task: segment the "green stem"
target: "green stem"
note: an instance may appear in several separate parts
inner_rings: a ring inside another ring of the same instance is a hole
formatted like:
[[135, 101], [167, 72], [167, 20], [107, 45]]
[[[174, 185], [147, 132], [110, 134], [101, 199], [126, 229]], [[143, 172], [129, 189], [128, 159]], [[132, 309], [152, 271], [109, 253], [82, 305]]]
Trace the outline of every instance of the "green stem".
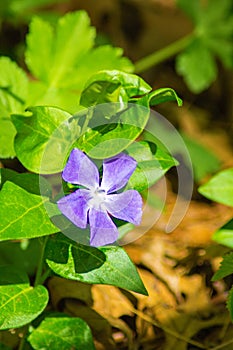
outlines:
[[[45, 249], [48, 238], [48, 236], [46, 236], [41, 239], [43, 239], [41, 248], [41, 252], [39, 260], [37, 269], [34, 283], [34, 287], [42, 283], [42, 279], [44, 282], [45, 272], [42, 276], [42, 274], [44, 263], [44, 257]], [[25, 327], [24, 334], [24, 335], [21, 340], [19, 346], [18, 350], [24, 350], [25, 345], [28, 332], [28, 331], [30, 324], [29, 324]]]
[[1, 87], [0, 85], [0, 90], [1, 90], [8, 94], [9, 95], [21, 104], [24, 105], [25, 105], [25, 101], [22, 99], [17, 95], [11, 91], [9, 87]]
[[162, 62], [175, 55], [187, 47], [195, 36], [195, 32], [181, 38], [169, 45], [141, 59], [135, 63], [135, 73], [139, 73], [143, 72], [152, 67]]
[[41, 250], [41, 253], [38, 264], [35, 280], [34, 285], [35, 288], [38, 284], [40, 284], [42, 274], [44, 263], [44, 254], [46, 245], [48, 240], [48, 236], [47, 236], [43, 237], [43, 238]]

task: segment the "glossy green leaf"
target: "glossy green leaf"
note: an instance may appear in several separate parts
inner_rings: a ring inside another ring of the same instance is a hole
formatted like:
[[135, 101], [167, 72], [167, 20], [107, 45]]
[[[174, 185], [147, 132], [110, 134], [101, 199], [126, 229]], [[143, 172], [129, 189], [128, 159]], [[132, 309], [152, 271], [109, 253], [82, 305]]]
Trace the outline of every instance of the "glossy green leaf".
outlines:
[[0, 241], [15, 239], [32, 238], [51, 234], [59, 231], [52, 223], [49, 218], [45, 206], [48, 202], [48, 198], [32, 194], [28, 192], [11, 182], [7, 181], [0, 192]]
[[[155, 183], [173, 166], [178, 165], [177, 161], [164, 151], [155, 145], [144, 141], [133, 143], [126, 149], [127, 153], [134, 158], [137, 162], [137, 167], [130, 179], [127, 186], [130, 188], [133, 188], [141, 192]], [[155, 149], [152, 151], [153, 147]]]
[[227, 307], [230, 313], [230, 316], [233, 323], [233, 286], [229, 292], [227, 299]]
[[45, 287], [40, 285], [34, 288], [30, 286], [28, 277], [24, 272], [8, 266], [1, 266], [0, 283], [0, 329], [2, 330], [12, 328], [17, 328], [29, 323], [42, 313], [46, 306], [49, 298], [47, 290]]
[[228, 247], [233, 248], [233, 219], [232, 219], [224, 225], [213, 234], [212, 239], [220, 244], [224, 245]]
[[[114, 115], [110, 120], [100, 121], [98, 118], [95, 122], [97, 126], [93, 125], [91, 130], [90, 129], [80, 137], [75, 146], [81, 149], [89, 155], [90, 157], [98, 159], [109, 158], [119, 153], [125, 149], [139, 136], [146, 124], [149, 118], [150, 110], [142, 106], [131, 103], [128, 108], [123, 105], [115, 103], [107, 103], [109, 104], [98, 105], [95, 107], [97, 112], [102, 110], [104, 115], [111, 113]], [[116, 110], [116, 114], [114, 114], [114, 109]], [[123, 111], [119, 111], [122, 107]]]
[[205, 184], [199, 187], [199, 192], [204, 196], [212, 200], [229, 206], [233, 206], [233, 168], [229, 168], [220, 172], [213, 177]]
[[143, 79], [136, 75], [132, 74], [128, 74], [121, 71], [113, 70], [111, 71], [105, 71], [99, 72], [94, 75], [88, 80], [84, 89], [81, 95], [80, 102], [83, 106], [87, 107], [92, 106], [98, 104], [110, 102], [127, 102], [131, 97], [143, 95], [149, 92], [151, 88]]
[[195, 179], [197, 182], [201, 181], [204, 177], [219, 170], [220, 168], [220, 161], [218, 157], [210, 150], [196, 140], [182, 133], [182, 137], [188, 150], [189, 154], [191, 158], [194, 174]]
[[28, 109], [27, 115], [13, 115], [12, 118], [14, 124], [17, 130], [17, 134], [15, 140], [15, 150], [18, 158], [27, 169], [34, 172], [42, 174], [49, 174], [58, 172], [63, 169], [67, 154], [71, 147], [74, 140], [78, 137], [80, 128], [77, 123], [77, 121], [72, 119], [70, 114], [60, 109], [52, 107], [33, 107]]
[[214, 275], [212, 279], [214, 281], [221, 279], [233, 273], [233, 252], [230, 253], [224, 256], [219, 269]]
[[62, 234], [57, 234], [56, 236], [49, 239], [46, 249], [46, 260], [50, 268], [57, 274], [65, 278], [93, 284], [105, 284], [114, 285], [119, 287], [137, 292], [146, 295], [148, 294], [139, 276], [135, 267], [124, 250], [120, 247], [106, 247], [96, 248], [78, 244], [67, 238]]
[[153, 91], [148, 95], [149, 103], [152, 106], [160, 104], [166, 102], [172, 101], [176, 101], [178, 105], [178, 106], [182, 106], [182, 101], [180, 97], [177, 94], [174, 89], [170, 88], [161, 88], [159, 89], [155, 89], [157, 90]]
[[95, 349], [90, 328], [86, 323], [86, 322], [79, 318], [66, 317], [58, 318], [49, 317], [44, 319], [39, 326], [39, 327], [32, 331], [28, 339], [34, 350], [49, 349], [57, 349], [68, 350], [72, 349], [81, 350], [93, 350]]
[[24, 109], [26, 101], [28, 94], [28, 79], [25, 72], [12, 61], [7, 57], [0, 57], [0, 158], [10, 158], [15, 156], [15, 154], [13, 142], [15, 134], [16, 133], [15, 128], [10, 119], [10, 114], [13, 113], [22, 112]]
[[182, 75], [186, 83], [192, 92], [199, 93], [209, 87], [209, 85], [215, 81], [217, 74], [217, 67], [213, 56], [209, 49], [205, 45], [201, 40], [196, 39], [190, 44], [188, 48], [177, 56], [176, 63], [176, 69], [179, 74]]

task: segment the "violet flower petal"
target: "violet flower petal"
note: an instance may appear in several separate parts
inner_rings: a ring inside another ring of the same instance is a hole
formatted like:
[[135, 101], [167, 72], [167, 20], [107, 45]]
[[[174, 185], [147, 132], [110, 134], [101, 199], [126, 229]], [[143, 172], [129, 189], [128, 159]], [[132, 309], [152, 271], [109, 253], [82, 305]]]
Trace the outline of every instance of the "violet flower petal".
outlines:
[[119, 219], [130, 222], [136, 225], [139, 225], [141, 221], [142, 213], [142, 199], [139, 193], [135, 190], [129, 190], [124, 192], [117, 194], [108, 195], [105, 204], [107, 211], [113, 216]]
[[90, 200], [90, 191], [85, 189], [80, 189], [66, 196], [61, 198], [57, 203], [59, 209], [63, 214], [65, 216], [73, 223], [77, 226], [81, 228], [86, 228], [87, 224], [87, 214], [89, 209], [88, 202], [89, 198]]
[[119, 233], [116, 226], [115, 225], [106, 211], [98, 211], [93, 208], [91, 208], [89, 212], [90, 235], [90, 245], [98, 247], [98, 246], [102, 246], [113, 243], [117, 240]]
[[130, 177], [136, 168], [137, 162], [133, 158], [126, 154], [121, 153], [116, 156], [108, 159], [103, 162], [103, 176], [101, 186], [107, 193], [111, 193], [116, 191], [124, 187], [128, 181]]
[[99, 174], [98, 170], [96, 166], [83, 152], [76, 148], [74, 148], [71, 152], [67, 163], [62, 174], [63, 179], [67, 182], [74, 184], [81, 185], [89, 189], [99, 187]]

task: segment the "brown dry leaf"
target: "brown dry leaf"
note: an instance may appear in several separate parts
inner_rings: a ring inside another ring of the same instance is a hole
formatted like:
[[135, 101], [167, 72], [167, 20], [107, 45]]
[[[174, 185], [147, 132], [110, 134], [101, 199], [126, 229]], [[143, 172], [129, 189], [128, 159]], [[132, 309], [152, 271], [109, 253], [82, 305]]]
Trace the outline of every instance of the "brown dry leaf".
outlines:
[[77, 299], [90, 306], [92, 305], [91, 285], [90, 287], [90, 285], [79, 282], [61, 278], [56, 276], [52, 276], [48, 281], [48, 288], [50, 293], [52, 305], [56, 308], [55, 309], [59, 308], [59, 304], [61, 300], [69, 298], [76, 299]]
[[116, 342], [124, 342], [124, 334], [127, 338], [127, 341], [129, 350], [132, 348], [133, 340], [133, 335], [132, 331], [129, 327], [123, 320], [119, 319], [122, 315], [123, 316], [127, 315], [133, 317], [132, 305], [128, 298], [121, 293], [119, 289], [113, 286], [103, 285], [94, 285], [92, 288], [92, 293], [94, 302], [93, 309], [106, 319], [107, 319], [110, 324], [121, 331], [113, 335]]
[[130, 310], [132, 307], [132, 305], [128, 298], [123, 295], [118, 288], [113, 286], [103, 285], [94, 285], [92, 288], [92, 294], [94, 303], [92, 308], [99, 313], [104, 317], [108, 319], [109, 316], [116, 319], [124, 315], [132, 316], [132, 312]]

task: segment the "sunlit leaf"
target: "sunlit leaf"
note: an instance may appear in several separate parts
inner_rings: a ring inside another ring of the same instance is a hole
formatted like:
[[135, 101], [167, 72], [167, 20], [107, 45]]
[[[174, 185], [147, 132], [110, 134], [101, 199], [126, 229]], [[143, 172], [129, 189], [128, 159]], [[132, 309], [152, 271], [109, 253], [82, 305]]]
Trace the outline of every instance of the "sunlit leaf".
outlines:
[[18, 158], [26, 168], [34, 172], [43, 174], [60, 172], [63, 169], [67, 154], [72, 145], [72, 142], [78, 137], [80, 128], [75, 120], [72, 120], [70, 114], [60, 109], [51, 107], [33, 107], [28, 109], [29, 115], [13, 115], [12, 118], [14, 124], [17, 130], [17, 134], [15, 140], [15, 150]]
[[[129, 155], [136, 159], [137, 163], [137, 167], [136, 169], [130, 178], [128, 185], [129, 188], [133, 188], [141, 192], [145, 189], [151, 186], [155, 183], [173, 166], [178, 164], [173, 157], [172, 157], [164, 151], [154, 145], [152, 143], [151, 145], [147, 142], [135, 142], [130, 145], [126, 150]], [[153, 147], [154, 146], [154, 151], [152, 151]]]
[[213, 234], [212, 239], [220, 244], [233, 248], [233, 219], [232, 219], [223, 226], [220, 228]]
[[44, 286], [40, 285], [34, 288], [30, 286], [28, 277], [25, 273], [15, 268], [16, 267], [1, 266], [0, 283], [0, 329], [2, 330], [12, 328], [17, 328], [29, 323], [37, 317], [45, 308], [48, 302], [48, 294], [47, 290]]
[[90, 329], [86, 322], [79, 318], [69, 317], [71, 318], [65, 317], [58, 318], [50, 317], [44, 319], [39, 326], [30, 335], [28, 339], [34, 350], [49, 349], [57, 349], [68, 350], [72, 349], [81, 350], [93, 350], [95, 349]]
[[233, 252], [230, 253], [224, 256], [219, 269], [214, 275], [212, 279], [214, 281], [221, 279], [233, 273]]
[[199, 192], [207, 198], [212, 200], [229, 206], [233, 206], [233, 168], [229, 168], [220, 172], [213, 177], [205, 184], [199, 187]]
[[61, 234], [59, 234], [49, 239], [46, 249], [46, 260], [50, 268], [56, 273], [62, 277], [87, 283], [96, 284], [108, 284], [113, 285], [140, 293], [146, 295], [147, 292], [139, 276], [135, 267], [124, 250], [120, 247], [107, 247], [95, 248], [75, 243]]
[[51, 234], [59, 231], [52, 223], [49, 218], [44, 205], [48, 202], [48, 198], [32, 194], [28, 192], [11, 182], [7, 181], [0, 192], [0, 241], [15, 239], [32, 238]]

